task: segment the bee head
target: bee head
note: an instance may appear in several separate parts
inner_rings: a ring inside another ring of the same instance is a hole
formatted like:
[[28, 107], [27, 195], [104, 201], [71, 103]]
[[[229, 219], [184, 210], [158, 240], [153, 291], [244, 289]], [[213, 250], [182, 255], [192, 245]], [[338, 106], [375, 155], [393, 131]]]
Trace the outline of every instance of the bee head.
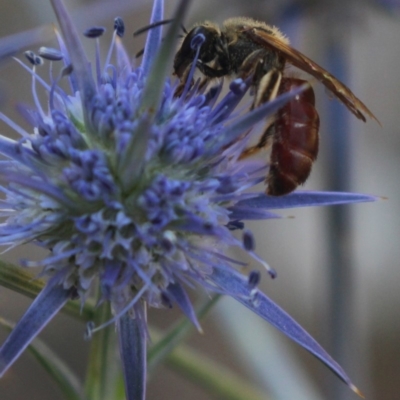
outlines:
[[183, 40], [180, 48], [176, 54], [174, 61], [174, 74], [181, 78], [187, 69], [192, 63], [195, 57], [200, 42], [202, 44], [199, 52], [198, 61], [204, 64], [208, 63], [215, 59], [222, 52], [226, 53], [226, 45], [224, 45], [224, 41], [220, 31], [216, 26], [208, 23], [204, 23], [196, 26], [187, 33]]

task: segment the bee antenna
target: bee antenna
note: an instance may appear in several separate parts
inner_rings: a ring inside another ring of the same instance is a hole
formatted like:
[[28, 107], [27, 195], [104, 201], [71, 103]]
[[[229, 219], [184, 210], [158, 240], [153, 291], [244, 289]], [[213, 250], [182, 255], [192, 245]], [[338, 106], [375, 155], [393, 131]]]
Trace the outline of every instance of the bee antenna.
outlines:
[[135, 54], [135, 58], [138, 58], [142, 56], [144, 52], [144, 48], [143, 48]]
[[184, 25], [182, 24], [181, 23], [181, 28], [185, 34], [188, 34], [188, 32]]
[[159, 26], [167, 24], [173, 21], [173, 19], [167, 19], [159, 21], [156, 22], [143, 27], [135, 31], [133, 34], [134, 37], [139, 36], [139, 35], [148, 31]]

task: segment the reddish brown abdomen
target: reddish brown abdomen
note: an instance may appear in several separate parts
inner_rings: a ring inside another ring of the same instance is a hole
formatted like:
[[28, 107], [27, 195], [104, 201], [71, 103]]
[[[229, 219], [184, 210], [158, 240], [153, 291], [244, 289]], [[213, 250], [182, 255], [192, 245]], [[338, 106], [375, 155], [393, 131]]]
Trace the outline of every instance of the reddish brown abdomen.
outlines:
[[[296, 189], [297, 186], [304, 183], [309, 176], [313, 163], [317, 156], [318, 152], [319, 134], [319, 117], [315, 107], [315, 97], [313, 89], [311, 87], [298, 95], [286, 104], [278, 113], [272, 128], [274, 130], [269, 172], [266, 179], [268, 185], [267, 190], [267, 194], [277, 196], [287, 194]], [[306, 83], [306, 81], [295, 78], [283, 78], [280, 88], [279, 94], [292, 90]]]

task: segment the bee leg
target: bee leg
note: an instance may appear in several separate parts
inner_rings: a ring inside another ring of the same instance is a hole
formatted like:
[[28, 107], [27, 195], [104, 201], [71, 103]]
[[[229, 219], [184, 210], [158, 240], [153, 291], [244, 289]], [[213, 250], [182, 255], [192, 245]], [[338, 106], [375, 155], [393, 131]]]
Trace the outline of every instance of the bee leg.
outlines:
[[281, 82], [282, 78], [282, 74], [278, 69], [272, 69], [262, 76], [256, 88], [256, 92], [253, 103], [252, 108], [260, 107], [260, 105], [272, 100], [277, 96]]
[[255, 86], [258, 84], [259, 67], [263, 65], [263, 58], [264, 50], [255, 50], [247, 56], [243, 62], [240, 67], [240, 72], [239, 77], [243, 79], [243, 80], [247, 80], [248, 78], [253, 77], [252, 85]]
[[272, 144], [273, 137], [275, 132], [275, 126], [274, 121], [269, 125], [268, 125], [263, 134], [256, 145], [250, 147], [243, 151], [239, 158], [240, 160], [246, 158], [255, 154], [259, 152], [260, 150], [269, 148]]
[[264, 103], [274, 99], [277, 95], [282, 78], [282, 74], [280, 70], [274, 66], [271, 65], [271, 60], [266, 57], [264, 48], [254, 51], [246, 57], [240, 68], [240, 77], [245, 80], [252, 76], [252, 85], [255, 89], [255, 95], [251, 109], [254, 109]]
[[[191, 63], [186, 69], [181, 78], [180, 77], [180, 82], [176, 89], [174, 93], [174, 97], [180, 97], [182, 94], [186, 85], [190, 71], [191, 67]], [[190, 88], [192, 87], [194, 83], [193, 80], [190, 83]]]
[[214, 68], [211, 67], [203, 63], [198, 61], [196, 66], [206, 77], [211, 78], [219, 78], [227, 75], [229, 71], [223, 68], [218, 69]]
[[[204, 88], [210, 81], [210, 80], [214, 78], [218, 78], [226, 76], [228, 72], [227, 70], [222, 68], [220, 69], [213, 68], [199, 61], [198, 60], [196, 66], [204, 76], [200, 84], [200, 88]], [[186, 84], [191, 69], [192, 63], [186, 69], [181, 79], [181, 81], [176, 90], [174, 96], [179, 97], [182, 93]], [[194, 83], [193, 79], [189, 87], [192, 87]]]
[[[259, 107], [262, 104], [272, 100], [277, 96], [282, 80], [282, 73], [278, 70], [274, 68], [262, 76], [256, 88], [256, 93], [254, 97], [253, 103], [251, 108]], [[263, 134], [257, 144], [247, 149], [241, 154], [240, 159], [248, 157], [258, 152], [262, 149], [268, 148], [271, 145], [275, 130], [275, 125], [273, 120], [266, 128]], [[257, 66], [255, 72], [255, 77], [257, 73], [257, 68], [262, 68], [262, 66]]]
[[211, 79], [207, 77], [203, 77], [201, 81], [200, 82], [199, 87], [199, 91], [201, 91], [206, 88], [209, 83], [210, 83]]

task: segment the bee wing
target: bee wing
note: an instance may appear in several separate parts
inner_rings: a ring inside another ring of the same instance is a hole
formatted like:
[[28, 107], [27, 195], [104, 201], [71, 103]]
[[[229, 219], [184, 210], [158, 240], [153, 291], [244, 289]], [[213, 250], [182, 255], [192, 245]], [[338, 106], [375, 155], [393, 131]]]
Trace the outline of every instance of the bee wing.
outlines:
[[269, 34], [265, 31], [255, 28], [248, 28], [243, 31], [255, 42], [278, 51], [284, 55], [286, 60], [291, 64], [315, 77], [336, 96], [339, 100], [343, 102], [354, 115], [365, 122], [366, 121], [365, 114], [379, 122], [372, 112], [366, 106], [360, 99], [358, 99], [348, 87], [338, 80], [330, 73], [303, 54], [277, 38], [273, 35]]

